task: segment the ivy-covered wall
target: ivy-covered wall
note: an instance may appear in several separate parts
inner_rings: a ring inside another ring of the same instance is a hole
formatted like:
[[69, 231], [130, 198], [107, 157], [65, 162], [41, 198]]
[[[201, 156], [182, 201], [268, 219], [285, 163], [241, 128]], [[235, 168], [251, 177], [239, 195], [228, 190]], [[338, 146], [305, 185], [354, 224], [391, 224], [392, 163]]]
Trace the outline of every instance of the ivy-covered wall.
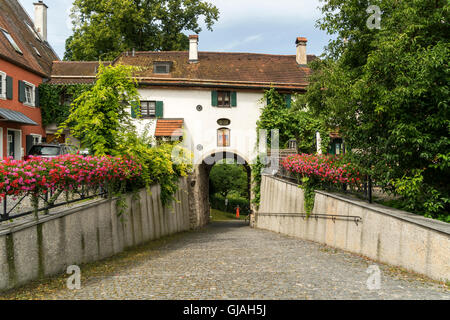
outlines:
[[44, 127], [51, 124], [55, 124], [58, 126], [67, 119], [71, 108], [70, 103], [78, 97], [82, 93], [93, 86], [89, 84], [61, 85], [49, 84], [45, 83], [39, 86], [39, 90], [42, 118], [42, 122]]

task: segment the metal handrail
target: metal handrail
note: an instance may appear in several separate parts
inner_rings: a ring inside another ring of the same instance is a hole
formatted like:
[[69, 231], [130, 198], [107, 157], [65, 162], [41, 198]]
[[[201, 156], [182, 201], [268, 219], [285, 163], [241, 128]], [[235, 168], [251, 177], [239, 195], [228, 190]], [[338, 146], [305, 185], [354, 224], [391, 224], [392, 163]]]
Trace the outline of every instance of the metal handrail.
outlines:
[[270, 212], [272, 213], [264, 212], [258, 212], [257, 215], [286, 215], [299, 216], [303, 218], [303, 219], [307, 218], [322, 219], [331, 219], [334, 223], [336, 220], [351, 221], [352, 221], [356, 223], [357, 226], [360, 221], [362, 224], [362, 217], [358, 216], [343, 215], [329, 214], [320, 214], [312, 213], [308, 215], [309, 214], [303, 213], [280, 213]]

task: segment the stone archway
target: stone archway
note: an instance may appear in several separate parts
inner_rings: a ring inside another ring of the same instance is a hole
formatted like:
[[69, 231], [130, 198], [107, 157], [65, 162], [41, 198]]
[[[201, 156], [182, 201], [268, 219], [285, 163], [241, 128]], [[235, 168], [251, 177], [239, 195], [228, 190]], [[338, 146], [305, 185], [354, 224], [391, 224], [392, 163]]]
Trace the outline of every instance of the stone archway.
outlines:
[[190, 175], [188, 181], [190, 202], [190, 223], [191, 229], [194, 229], [205, 226], [209, 221], [210, 212], [209, 199], [209, 175], [212, 168], [216, 163], [224, 159], [232, 159], [243, 165], [247, 171], [248, 184], [250, 200], [252, 199], [251, 186], [251, 168], [248, 161], [237, 153], [229, 151], [222, 151], [218, 152], [213, 152], [203, 158], [202, 163], [194, 165], [194, 172]]

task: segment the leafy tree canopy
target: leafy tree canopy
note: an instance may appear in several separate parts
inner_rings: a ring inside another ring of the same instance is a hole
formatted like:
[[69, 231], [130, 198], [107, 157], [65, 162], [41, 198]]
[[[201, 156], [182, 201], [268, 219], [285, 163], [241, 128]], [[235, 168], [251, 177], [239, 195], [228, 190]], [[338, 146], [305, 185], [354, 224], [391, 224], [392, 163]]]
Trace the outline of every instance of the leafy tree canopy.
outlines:
[[[450, 52], [448, 21], [450, 6], [448, 0], [416, 0], [408, 1], [386, 0], [327, 0], [322, 8], [324, 16], [318, 23], [321, 28], [336, 36], [336, 40], [330, 42], [324, 60], [313, 63], [314, 71], [306, 97], [309, 107], [315, 112], [322, 115], [330, 127], [338, 127], [345, 140], [352, 150], [350, 156], [371, 170], [378, 183], [389, 189], [399, 191], [395, 186], [403, 185], [400, 180], [410, 181], [419, 171], [423, 178], [415, 178], [421, 181], [418, 200], [415, 207], [416, 211], [431, 215], [449, 210], [450, 148], [449, 68]], [[371, 13], [365, 12], [370, 5], [378, 5], [381, 10], [381, 29], [368, 28], [367, 21]], [[423, 199], [433, 198], [435, 203], [427, 204]]]
[[248, 188], [247, 172], [243, 166], [235, 163], [222, 162], [217, 164], [211, 169], [210, 176], [210, 193], [212, 194], [219, 193], [221, 196], [226, 197], [233, 191], [239, 195], [245, 197], [249, 196], [248, 195], [247, 187]]
[[328, 131], [323, 121], [312, 112], [307, 106], [303, 95], [295, 95], [291, 104], [291, 108], [287, 108], [285, 97], [273, 88], [264, 92], [264, 96], [262, 103], [268, 103], [262, 108], [260, 117], [257, 123], [257, 129], [268, 129], [267, 136], [270, 146], [271, 140], [270, 130], [275, 129], [279, 129], [279, 144], [280, 148], [286, 148], [290, 139], [296, 139], [298, 152], [311, 153], [316, 153], [316, 146], [315, 135], [318, 130], [322, 137], [322, 151], [326, 152], [329, 140]]
[[115, 58], [122, 52], [134, 49], [141, 51], [172, 50], [186, 50], [188, 46], [188, 37], [181, 32], [191, 31], [198, 34], [202, 29], [198, 20], [203, 17], [207, 28], [211, 30], [214, 23], [218, 20], [219, 12], [215, 6], [205, 1], [195, 0], [74, 0], [71, 16], [74, 34], [66, 40], [65, 60], [111, 60]]
[[73, 136], [80, 139], [82, 146], [87, 147], [94, 155], [117, 155], [120, 144], [123, 144], [124, 134], [134, 128], [128, 107], [134, 101], [138, 101], [139, 96], [136, 81], [132, 78], [132, 74], [136, 67], [120, 65], [106, 67], [100, 63], [96, 82], [91, 89], [83, 92], [73, 101], [69, 116], [61, 125], [58, 132], [62, 133], [63, 129], [69, 127]]

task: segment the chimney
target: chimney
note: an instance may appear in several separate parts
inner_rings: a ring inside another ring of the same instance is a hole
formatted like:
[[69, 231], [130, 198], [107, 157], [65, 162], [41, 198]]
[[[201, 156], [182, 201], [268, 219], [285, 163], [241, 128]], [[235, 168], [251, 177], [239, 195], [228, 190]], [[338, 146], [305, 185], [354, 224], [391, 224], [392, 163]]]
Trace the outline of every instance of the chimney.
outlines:
[[44, 4], [42, 0], [37, 1], [39, 2], [34, 3], [34, 23], [36, 30], [39, 34], [43, 41], [47, 41], [47, 8], [48, 8], [46, 4]]
[[190, 35], [189, 38], [189, 63], [197, 63], [198, 61], [198, 35]]
[[297, 47], [296, 60], [298, 65], [306, 65], [307, 63], [307, 58], [306, 47], [307, 39], [303, 37], [298, 37], [295, 42]]

